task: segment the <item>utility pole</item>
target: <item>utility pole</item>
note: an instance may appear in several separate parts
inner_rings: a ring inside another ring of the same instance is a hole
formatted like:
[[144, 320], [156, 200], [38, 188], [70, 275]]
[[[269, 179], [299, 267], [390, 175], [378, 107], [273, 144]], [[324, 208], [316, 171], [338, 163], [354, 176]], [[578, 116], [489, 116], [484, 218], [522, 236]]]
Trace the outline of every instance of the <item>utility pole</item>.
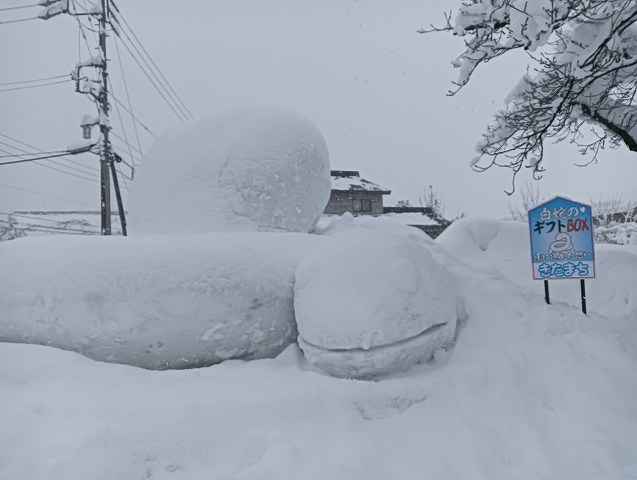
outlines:
[[[77, 17], [84, 16], [97, 17], [98, 31], [98, 55], [77, 64], [73, 76], [76, 83], [76, 92], [90, 95], [97, 104], [98, 114], [96, 118], [85, 115], [81, 123], [84, 139], [89, 139], [91, 127], [98, 124], [100, 129], [101, 137], [100, 160], [100, 201], [101, 235], [111, 235], [111, 206], [110, 191], [112, 174], [122, 227], [123, 235], [126, 235], [126, 226], [125, 215], [115, 168], [113, 163], [114, 155], [109, 137], [110, 130], [108, 92], [107, 49], [107, 27], [109, 23], [110, 4], [108, 0], [100, 0], [100, 8], [92, 8], [84, 13], [70, 10], [69, 0], [40, 0], [39, 5], [45, 7], [38, 17], [47, 20], [64, 12]], [[90, 67], [99, 69], [99, 80], [92, 80], [81, 75], [81, 68]], [[85, 81], [84, 88], [81, 88], [81, 81]]]
[[108, 10], [108, 0], [101, 0], [101, 14], [99, 17], [99, 46], [102, 63], [100, 67], [101, 71], [101, 88], [97, 99], [99, 107], [99, 120], [100, 130], [102, 137], [102, 146], [100, 152], [100, 179], [101, 199], [100, 203], [101, 213], [101, 235], [111, 235], [110, 180], [110, 165], [112, 161], [111, 148], [109, 137], [109, 128], [108, 115], [109, 111], [108, 98], [108, 83], [107, 63], [106, 40], [106, 33]]

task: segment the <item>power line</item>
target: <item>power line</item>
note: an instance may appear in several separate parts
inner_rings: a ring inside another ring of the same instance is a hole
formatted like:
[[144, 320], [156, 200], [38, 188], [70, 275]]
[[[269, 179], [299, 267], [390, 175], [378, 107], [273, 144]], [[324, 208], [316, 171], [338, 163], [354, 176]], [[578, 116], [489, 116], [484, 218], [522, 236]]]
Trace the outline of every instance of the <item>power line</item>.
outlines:
[[14, 154], [0, 155], [0, 158], [4, 158], [15, 157], [25, 156], [49, 154], [54, 154], [63, 153], [67, 151], [65, 150], [63, 151], [61, 150], [57, 151], [55, 151], [43, 152], [45, 151], [28, 153], [27, 152], [19, 154]]
[[[61, 170], [54, 168], [49, 165], [40, 163], [36, 163], [36, 165], [58, 171], [59, 172], [78, 177], [86, 180], [93, 181], [96, 176], [96, 174], [80, 170], [71, 166], [59, 163], [54, 160], [48, 160], [53, 164], [63, 168], [75, 171], [83, 175], [82, 176], [72, 173], [66, 170]], [[24, 150], [9, 144], [5, 142], [0, 140], [0, 144], [4, 145], [15, 150], [24, 151]], [[7, 154], [15, 153], [5, 150], [0, 150]], [[35, 159], [25, 159], [33, 161]], [[4, 162], [7, 164], [10, 162]], [[94, 177], [93, 179], [88, 177]]]
[[59, 75], [39, 78], [35, 79], [23, 80], [10, 82], [6, 82], [0, 83], [0, 86], [19, 85], [17, 84], [31, 83], [45, 81], [58, 79], [67, 77], [71, 77], [70, 76], [69, 74], [62, 74], [64, 75]]
[[0, 187], [4, 187], [13, 189], [29, 193], [41, 195], [45, 197], [56, 198], [54, 199], [62, 200], [81, 205], [92, 207], [94, 207], [94, 205], [66, 198], [53, 195], [46, 193], [28, 189], [20, 187], [13, 186], [0, 183]]
[[[124, 136], [124, 142], [127, 146], [129, 155], [132, 161], [134, 162], [132, 154], [132, 150], [130, 145], [124, 124], [118, 107], [116, 103], [116, 111], [119, 121], [121, 125]], [[117, 168], [117, 171], [124, 177], [129, 178], [122, 173], [120, 168]], [[111, 88], [111, 94], [113, 91], [112, 83], [109, 78], [109, 84]], [[124, 183], [127, 189], [128, 188], [128, 184], [125, 178]], [[134, 171], [133, 167], [129, 165], [132, 171]], [[123, 162], [123, 160], [120, 155], [119, 159]], [[111, 133], [114, 134], [113, 130]]]
[[[149, 80], [164, 99], [171, 107], [180, 120], [184, 120], [190, 118], [194, 118], [187, 108], [176, 93], [170, 93], [175, 91], [165, 78], [135, 34], [131, 27], [121, 15], [115, 4], [112, 6], [117, 10], [117, 15], [113, 14], [113, 19], [117, 24], [118, 28], [113, 28], [116, 34], [131, 56], [142, 70]], [[122, 33], [128, 41], [148, 70], [148, 72], [141, 64], [122, 37]], [[125, 25], [137, 41], [139, 45], [146, 54], [142, 53], [124, 27]], [[149, 71], [155, 79], [150, 79]], [[120, 18], [124, 23], [120, 23]]]
[[[70, 163], [82, 168], [89, 170], [88, 172], [81, 171], [68, 165], [60, 164], [56, 162], [51, 162], [60, 166], [74, 170], [79, 171], [84, 174], [91, 175], [95, 176], [95, 168], [90, 166], [83, 163], [78, 162], [68, 158], [62, 158], [68, 163]], [[17, 139], [6, 134], [0, 133], [0, 137], [1, 136], [21, 145], [34, 149], [42, 154], [47, 154], [44, 150], [37, 147], [33, 145]], [[7, 146], [20, 151], [26, 155], [28, 152], [22, 148], [15, 147], [11, 145], [2, 142]]]
[[28, 17], [30, 18], [15, 19], [13, 20], [1, 21], [0, 24], [8, 24], [21, 22], [33, 20], [41, 18], [39, 17]]
[[42, 128], [50, 131], [56, 134], [60, 138], [67, 139], [67, 135], [59, 130], [55, 129], [48, 125], [39, 122], [21, 113], [5, 107], [5, 106], [0, 105], [0, 109], [10, 113], [27, 121]]
[[[94, 179], [93, 179], [81, 176], [67, 171], [61, 170], [46, 164], [36, 163], [35, 165], [55, 171], [68, 175], [76, 177], [87, 181], [93, 182], [96, 180]], [[0, 151], [6, 153], [11, 153], [6, 150], [2, 149], [0, 149]], [[58, 166], [60, 164], [54, 163]], [[0, 142], [0, 143], [4, 143], [5, 142]]]
[[[176, 107], [185, 118], [194, 118], [192, 114], [170, 84], [141, 42], [130, 25], [128, 23], [112, 0], [111, 3], [117, 12], [117, 15], [113, 14], [113, 18], [132, 47], [133, 47], [144, 63]], [[119, 19], [121, 19], [145, 54], [142, 53], [128, 34]], [[115, 29], [116, 36], [121, 39], [120, 31]], [[150, 60], [150, 65], [146, 59]]]
[[[133, 126], [139, 151], [142, 152], [142, 148], [141, 144], [138, 130], [137, 125], [137, 120], [133, 113], [133, 109], [128, 87], [122, 61], [120, 52], [118, 42], [114, 42], [116, 49], [119, 64], [120, 68], [120, 72], [122, 76], [124, 87], [128, 103], [128, 109], [133, 120]], [[149, 131], [149, 133], [153, 133]]]
[[133, 59], [137, 64], [146, 77], [151, 83], [162, 98], [177, 117], [179, 120], [183, 121], [187, 119], [171, 102], [166, 95], [160, 88], [143, 66], [127, 44], [123, 41], [119, 35], [117, 37]]
[[118, 15], [115, 16], [116, 21], [121, 25], [117, 17], [122, 20], [125, 25], [130, 31], [133, 36], [165, 83], [170, 91], [178, 101], [178, 103], [192, 120], [194, 117], [188, 108], [169, 82], [163, 74], [151, 56], [137, 36], [134, 31], [132, 27], [130, 26], [113, 0], [110, 1]]
[[8, 7], [0, 8], [0, 11], [7, 11], [16, 10], [40, 6], [42, 5], [35, 3], [37, 4], [33, 4], [18, 6]]
[[[72, 155], [88, 151], [87, 149], [82, 151], [66, 151], [61, 153], [32, 158], [10, 161], [0, 162], [0, 165], [6, 165], [22, 163], [43, 160], [47, 159], [60, 157], [62, 156], [71, 154]], [[7, 145], [7, 144], [1, 141], [0, 143]], [[20, 156], [19, 154], [14, 156]], [[67, 166], [67, 168], [72, 168], [70, 167]]]
[[0, 89], [0, 92], [3, 92], [19, 90], [35, 88], [48, 86], [65, 83], [72, 81], [73, 80], [69, 78], [69, 79], [62, 80], [45, 83], [32, 85], [27, 85], [16, 87], [4, 88]]
[[[113, 136], [124, 143], [126, 147], [134, 150], [138, 153], [142, 155], [144, 153], [140, 151], [134, 146], [129, 143], [128, 142], [127, 137], [126, 139], [122, 137], [116, 133], [112, 131]], [[131, 155], [132, 157], [132, 152]]]
[[[114, 95], [110, 95], [115, 101], [118, 104], [132, 117], [134, 121], [138, 124], [155, 139], [157, 138], [153, 131], [151, 131], [149, 127], [148, 127], [137, 117], [118, 99]], [[140, 150], [141, 152], [141, 147]]]

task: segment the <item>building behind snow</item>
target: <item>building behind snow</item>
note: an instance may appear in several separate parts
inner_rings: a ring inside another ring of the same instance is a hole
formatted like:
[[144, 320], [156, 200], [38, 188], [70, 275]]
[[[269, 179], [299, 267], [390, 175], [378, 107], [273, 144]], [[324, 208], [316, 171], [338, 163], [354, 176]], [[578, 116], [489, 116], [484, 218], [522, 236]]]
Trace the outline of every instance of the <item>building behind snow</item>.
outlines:
[[[349, 170], [331, 170], [331, 192], [329, 201], [324, 211], [324, 218], [350, 213], [355, 216], [364, 215], [389, 217], [401, 223], [419, 228], [433, 238], [437, 237], [451, 222], [434, 214], [430, 207], [396, 206], [384, 206], [384, 196], [391, 194], [391, 190], [361, 177], [359, 171]], [[100, 235], [100, 211], [94, 211], [16, 211], [9, 214], [0, 214], [0, 241], [4, 241], [27, 236], [54, 234]], [[122, 235], [118, 212], [112, 211], [112, 235]]]
[[394, 206], [384, 206], [384, 195], [392, 194], [390, 190], [361, 177], [359, 171], [351, 170], [331, 170], [332, 187], [329, 201], [324, 212], [325, 216], [337, 216], [348, 212], [356, 216], [365, 215], [390, 217], [404, 224], [419, 228], [433, 238], [437, 237], [451, 222], [435, 214], [430, 207]]
[[331, 192], [328, 204], [325, 209], [324, 213], [330, 215], [341, 215], [344, 213], [349, 212], [355, 215], [379, 215], [383, 214], [383, 196], [391, 193], [391, 191], [360, 177], [359, 171], [341, 170], [331, 170], [331, 177], [332, 181]]

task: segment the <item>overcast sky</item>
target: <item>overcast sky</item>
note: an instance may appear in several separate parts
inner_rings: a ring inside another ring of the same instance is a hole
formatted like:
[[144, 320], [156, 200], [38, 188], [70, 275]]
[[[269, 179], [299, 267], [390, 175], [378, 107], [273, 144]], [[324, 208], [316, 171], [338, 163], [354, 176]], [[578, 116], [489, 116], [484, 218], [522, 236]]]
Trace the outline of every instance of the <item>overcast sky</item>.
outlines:
[[[511, 187], [511, 172], [505, 168], [478, 174], [469, 168], [474, 146], [488, 121], [524, 70], [524, 56], [501, 59], [476, 74], [470, 85], [453, 98], [445, 95], [457, 75], [449, 62], [461, 52], [462, 40], [445, 34], [418, 35], [417, 29], [443, 20], [443, 13], [458, 2], [429, 2], [425, 0], [272, 0], [227, 0], [178, 2], [163, 0], [119, 0], [118, 4], [126, 20], [196, 118], [223, 108], [251, 105], [280, 106], [299, 112], [318, 125], [329, 144], [332, 169], [359, 169], [363, 177], [392, 190], [388, 205], [405, 198], [418, 205], [418, 196], [431, 184], [440, 194], [450, 218], [462, 211], [472, 216], [505, 217], [510, 199], [502, 191]], [[47, 21], [38, 20], [0, 25], [0, 116], [0, 133], [47, 151], [60, 150], [81, 140], [80, 121], [84, 114], [96, 111], [90, 101], [74, 91], [72, 82], [38, 88], [6, 91], [12, 82], [65, 74], [89, 54], [74, 19], [62, 14]], [[97, 209], [99, 204], [98, 157], [88, 154], [68, 160], [41, 162], [45, 167], [29, 163], [0, 167], [0, 211], [56, 209]], [[560, 145], [547, 149], [545, 178], [537, 184], [543, 196], [565, 195], [581, 201], [618, 194], [637, 201], [637, 157], [624, 148], [601, 153], [598, 164], [583, 168], [575, 165], [585, 160], [571, 145]], [[123, 47], [118, 44], [135, 115], [158, 135], [179, 122]], [[114, 38], [110, 37], [108, 47], [114, 94], [126, 105], [127, 101]], [[137, 146], [127, 112], [120, 110], [125, 125], [122, 129], [115, 111], [112, 116], [114, 131]], [[0, 155], [33, 149], [0, 135]], [[40, 8], [0, 11], [0, 21], [35, 16]], [[0, 8], [36, 3], [28, 0], [0, 0]], [[143, 151], [152, 143], [152, 137], [140, 132]], [[522, 185], [531, 177], [527, 171], [521, 173], [517, 184]], [[126, 153], [123, 142], [116, 140], [119, 152]]]

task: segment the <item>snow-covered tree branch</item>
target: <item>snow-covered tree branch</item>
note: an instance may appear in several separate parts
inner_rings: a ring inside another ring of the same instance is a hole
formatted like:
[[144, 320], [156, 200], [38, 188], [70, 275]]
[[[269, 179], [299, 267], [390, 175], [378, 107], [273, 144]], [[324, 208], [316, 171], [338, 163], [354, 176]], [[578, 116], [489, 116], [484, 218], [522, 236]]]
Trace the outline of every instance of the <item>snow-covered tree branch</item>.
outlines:
[[464, 0], [456, 16], [446, 15], [446, 26], [432, 30], [446, 30], [465, 38], [465, 49], [453, 63], [460, 71], [455, 90], [448, 92], [452, 96], [465, 86], [480, 65], [514, 50], [525, 50], [529, 55], [530, 63], [524, 76], [506, 99], [506, 106], [497, 112], [477, 146], [477, 155], [472, 164], [476, 170], [485, 170], [494, 165], [512, 168], [515, 175], [524, 166], [533, 170], [534, 176], [541, 175], [545, 141], [550, 138], [570, 141], [578, 146], [582, 154], [592, 155], [588, 162], [595, 161], [599, 149], [607, 147], [615, 148], [622, 144], [637, 153], [637, 104], [635, 100], [637, 85], [637, 3], [633, 0]]

